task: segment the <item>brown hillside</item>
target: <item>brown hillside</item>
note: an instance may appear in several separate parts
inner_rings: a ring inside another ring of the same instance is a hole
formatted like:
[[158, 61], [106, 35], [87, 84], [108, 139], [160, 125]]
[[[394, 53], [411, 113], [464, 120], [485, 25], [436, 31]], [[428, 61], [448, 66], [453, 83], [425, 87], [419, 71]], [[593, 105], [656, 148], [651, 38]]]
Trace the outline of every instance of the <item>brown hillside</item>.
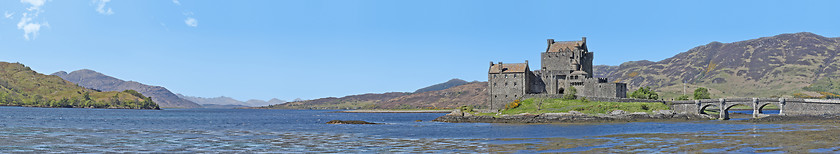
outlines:
[[[819, 91], [840, 92], [840, 84], [833, 84], [840, 79], [840, 51], [840, 38], [829, 38], [811, 33], [803, 32], [792, 34], [786, 34], [730, 43], [713, 42], [706, 45], [696, 47], [673, 57], [656, 62], [646, 61], [636, 61], [623, 63], [619, 66], [595, 66], [594, 71], [596, 77], [609, 77], [612, 81], [628, 83], [629, 91], [645, 86], [650, 86], [655, 90], [663, 93], [665, 99], [677, 97], [682, 94], [684, 81], [689, 95], [697, 87], [709, 87], [713, 97], [756, 97], [789, 96], [795, 93], [806, 93], [815, 94]], [[809, 91], [802, 89], [810, 86]]]
[[393, 109], [394, 108], [429, 108], [433, 109], [448, 108], [454, 108], [466, 105], [469, 106], [486, 106], [487, 90], [486, 92], [487, 82], [474, 82], [470, 83], [438, 91], [432, 91], [402, 96], [385, 101], [379, 104], [381, 108]]

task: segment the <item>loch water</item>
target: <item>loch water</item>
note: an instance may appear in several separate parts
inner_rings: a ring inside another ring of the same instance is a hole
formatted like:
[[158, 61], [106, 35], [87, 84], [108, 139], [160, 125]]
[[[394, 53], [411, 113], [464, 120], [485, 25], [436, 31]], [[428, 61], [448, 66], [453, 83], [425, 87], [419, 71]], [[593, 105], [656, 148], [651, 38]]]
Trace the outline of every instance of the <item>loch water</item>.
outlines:
[[[504, 124], [431, 122], [446, 113], [337, 113], [332, 110], [273, 110], [251, 109], [175, 109], [153, 110], [53, 108], [0, 107], [0, 153], [19, 152], [57, 152], [78, 153], [133, 152], [165, 153], [174, 152], [371, 152], [482, 152], [505, 151], [503, 144], [522, 144], [536, 140], [556, 138], [575, 139], [598, 138], [598, 136], [627, 134], [660, 133], [715, 132], [741, 130], [791, 129], [801, 126], [797, 124], [765, 124], [731, 123], [712, 120], [702, 120], [691, 122], [644, 122], [589, 124]], [[610, 143], [567, 148], [551, 149], [519, 149], [512, 152], [569, 152], [589, 150], [593, 148], [610, 148]], [[347, 125], [325, 124], [329, 120], [361, 120], [383, 124], [371, 125]]]

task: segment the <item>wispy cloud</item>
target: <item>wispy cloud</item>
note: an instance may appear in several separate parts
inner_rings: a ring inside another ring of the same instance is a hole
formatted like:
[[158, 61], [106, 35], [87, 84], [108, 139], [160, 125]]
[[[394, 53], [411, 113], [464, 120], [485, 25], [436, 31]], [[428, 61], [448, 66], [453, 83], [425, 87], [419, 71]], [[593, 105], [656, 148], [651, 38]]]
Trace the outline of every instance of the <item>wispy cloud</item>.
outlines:
[[111, 1], [109, 0], [94, 0], [94, 4], [95, 2], [97, 6], [96, 9], [96, 11], [101, 14], [108, 15], [110, 15], [114, 13], [110, 7], [108, 8], [106, 8], [106, 4]]
[[[44, 26], [49, 27], [49, 24], [45, 22], [44, 23], [40, 23], [32, 22], [33, 17], [26, 13], [23, 13], [23, 14], [20, 21], [18, 22], [17, 27], [19, 29], [24, 31], [24, 38], [27, 40], [31, 40], [36, 38], [39, 33], [41, 26]], [[33, 15], [36, 16], [38, 15]]]
[[[42, 22], [33, 22], [33, 19], [36, 19], [43, 10], [41, 10], [41, 7], [46, 4], [46, 0], [21, 0], [21, 3], [31, 5], [27, 8], [27, 12], [22, 13], [20, 21], [17, 24], [17, 28], [24, 31], [24, 38], [27, 40], [32, 40], [37, 37], [42, 26], [49, 27], [49, 25], [46, 21]], [[13, 13], [4, 12], [4, 16], [7, 18], [11, 18], [13, 15]]]
[[189, 17], [185, 20], [185, 24], [191, 27], [196, 27], [198, 26], [198, 22], [195, 18]]
[[36, 11], [40, 10], [40, 7], [44, 5], [46, 2], [46, 0], [21, 0], [21, 3], [28, 4], [32, 5], [26, 10], [32, 11]]
[[181, 5], [180, 1], [178, 0], [172, 0], [173, 3], [177, 5]]
[[8, 19], [12, 19], [12, 17], [14, 14], [15, 13], [11, 13], [7, 11], [4, 12], [4, 17]]

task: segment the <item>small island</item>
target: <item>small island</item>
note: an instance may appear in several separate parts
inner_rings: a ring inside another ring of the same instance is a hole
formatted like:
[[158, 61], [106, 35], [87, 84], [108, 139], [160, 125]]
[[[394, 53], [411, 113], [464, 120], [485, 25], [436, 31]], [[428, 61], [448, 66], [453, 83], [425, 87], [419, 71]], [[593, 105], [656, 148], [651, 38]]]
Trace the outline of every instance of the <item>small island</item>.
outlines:
[[499, 112], [491, 112], [476, 110], [471, 107], [465, 106], [455, 110], [448, 114], [437, 118], [433, 121], [449, 122], [512, 123], [576, 123], [609, 122], [655, 121], [675, 121], [708, 120], [718, 118], [713, 116], [698, 114], [687, 114], [677, 113], [669, 109], [669, 105], [659, 102], [611, 102], [589, 101], [584, 98], [580, 99], [569, 99], [557, 98], [553, 99], [539, 98], [540, 99], [533, 98], [520, 101], [516, 100], [507, 105]]

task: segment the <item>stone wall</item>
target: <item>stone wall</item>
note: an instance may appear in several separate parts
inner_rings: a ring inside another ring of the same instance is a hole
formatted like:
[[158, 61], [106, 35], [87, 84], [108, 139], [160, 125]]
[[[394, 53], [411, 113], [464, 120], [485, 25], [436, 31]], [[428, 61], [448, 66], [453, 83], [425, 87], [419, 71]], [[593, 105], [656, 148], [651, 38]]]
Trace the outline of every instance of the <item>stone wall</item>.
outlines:
[[567, 70], [576, 70], [571, 65], [569, 61], [571, 57], [571, 55], [567, 52], [542, 52], [541, 55], [541, 70], [546, 71], [546, 70], [550, 71]]
[[508, 73], [488, 74], [488, 78], [489, 96], [490, 97], [489, 102], [491, 109], [498, 109], [518, 98], [523, 96], [527, 88], [529, 87], [526, 81], [527, 77], [528, 79], [527, 73]]
[[783, 112], [787, 115], [810, 115], [833, 114], [840, 114], [840, 100], [825, 100], [809, 99], [805, 99], [800, 102], [796, 100], [785, 100], [787, 101], [784, 106]]
[[627, 89], [625, 83], [606, 83], [606, 79], [590, 78], [586, 78], [584, 81], [584, 88], [579, 91], [579, 95], [586, 97], [601, 97], [610, 98], [614, 97], [619, 98], [625, 98]]

